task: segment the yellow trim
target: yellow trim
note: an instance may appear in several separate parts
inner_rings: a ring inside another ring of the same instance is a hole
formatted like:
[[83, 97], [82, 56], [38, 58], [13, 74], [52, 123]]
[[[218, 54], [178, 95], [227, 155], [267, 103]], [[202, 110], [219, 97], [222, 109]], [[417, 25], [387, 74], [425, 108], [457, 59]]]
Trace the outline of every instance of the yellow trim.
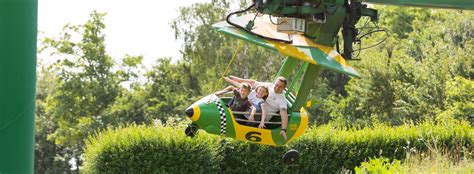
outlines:
[[271, 145], [276, 146], [275, 142], [273, 141], [272, 134], [271, 130], [265, 129], [261, 129], [253, 127], [241, 125], [235, 121], [233, 113], [229, 110], [231, 114], [232, 122], [234, 126], [235, 130], [235, 135], [236, 135], [235, 139], [253, 142], [247, 139], [246, 138], [246, 134], [248, 134], [250, 132], [256, 132], [261, 134], [259, 135], [253, 134], [253, 136], [257, 136], [257, 137], [261, 138], [261, 141], [255, 143], [263, 144], [267, 145]]
[[333, 57], [332, 58], [343, 66], [347, 68], [348, 67], [350, 67], [343, 57], [339, 54], [337, 56]]
[[197, 122], [195, 121], [199, 120], [201, 114], [200, 107], [197, 105], [196, 104], [193, 108], [193, 112], [194, 112], [192, 117], [190, 118], [193, 122]]
[[333, 59], [345, 67], [349, 67], [348, 63], [345, 60], [333, 47], [330, 47], [314, 43], [313, 41], [304, 36], [302, 36], [297, 38], [299, 38], [303, 37], [303, 40], [298, 41], [305, 45], [312, 47], [315, 47], [319, 49], [325, 54], [329, 57]]
[[290, 142], [292, 141], [296, 138], [303, 134], [304, 132], [308, 126], [308, 115], [305, 109], [303, 108], [301, 108], [300, 113], [300, 124], [297, 130], [293, 136], [291, 137], [289, 141], [286, 142]]
[[[305, 53], [299, 50], [296, 46], [288, 44], [265, 40], [268, 42], [274, 45], [275, 48], [280, 52], [287, 55], [291, 56], [300, 60], [308, 62], [316, 65], [318, 63]], [[343, 57], [335, 50], [333, 48], [317, 44], [313, 42], [307, 42], [309, 46], [314, 47], [322, 51], [325, 55], [334, 60], [340, 64], [344, 67], [350, 67]]]
[[292, 45], [288, 44], [271, 41], [265, 40], [267, 41], [274, 45], [274, 47], [278, 49], [278, 51], [282, 53], [293, 57], [316, 65], [317, 63], [317, 62], [303, 52], [301, 51], [296, 47]]
[[311, 43], [307, 45], [315, 47], [319, 49], [325, 54], [329, 57], [333, 59], [342, 65], [342, 66], [347, 67], [349, 66], [345, 60], [334, 48], [322, 45], [321, 45], [311, 42]]

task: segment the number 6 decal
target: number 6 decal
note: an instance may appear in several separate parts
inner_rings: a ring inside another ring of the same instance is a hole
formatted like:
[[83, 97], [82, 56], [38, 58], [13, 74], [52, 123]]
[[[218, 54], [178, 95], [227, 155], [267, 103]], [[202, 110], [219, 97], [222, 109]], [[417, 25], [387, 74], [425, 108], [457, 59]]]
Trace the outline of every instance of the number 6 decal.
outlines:
[[248, 132], [245, 137], [246, 137], [247, 140], [255, 142], [260, 142], [262, 140], [260, 136], [261, 136], [261, 133], [259, 132]]

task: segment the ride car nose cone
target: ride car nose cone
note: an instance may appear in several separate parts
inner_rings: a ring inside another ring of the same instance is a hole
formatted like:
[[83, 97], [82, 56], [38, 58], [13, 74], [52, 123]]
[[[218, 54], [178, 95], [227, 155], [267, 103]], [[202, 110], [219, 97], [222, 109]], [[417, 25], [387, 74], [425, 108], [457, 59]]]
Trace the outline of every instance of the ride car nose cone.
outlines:
[[193, 108], [189, 107], [191, 108], [187, 108], [185, 111], [185, 112], [188, 117], [192, 117], [194, 113], [194, 112]]

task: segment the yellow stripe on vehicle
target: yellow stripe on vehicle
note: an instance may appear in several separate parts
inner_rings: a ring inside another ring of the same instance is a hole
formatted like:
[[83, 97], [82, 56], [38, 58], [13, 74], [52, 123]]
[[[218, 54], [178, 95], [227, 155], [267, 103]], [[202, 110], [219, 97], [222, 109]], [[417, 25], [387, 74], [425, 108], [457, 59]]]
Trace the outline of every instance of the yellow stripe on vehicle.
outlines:
[[262, 129], [254, 127], [246, 126], [240, 124], [235, 121], [234, 116], [232, 112], [230, 112], [231, 114], [232, 122], [234, 126], [235, 130], [235, 135], [236, 135], [235, 139], [249, 141], [256, 143], [268, 145], [276, 146], [275, 142], [273, 141], [272, 134], [271, 130], [266, 129]]
[[290, 142], [292, 141], [296, 138], [302, 135], [308, 126], [308, 115], [305, 109], [303, 108], [301, 108], [300, 111], [300, 124], [297, 130], [293, 136], [291, 137], [289, 141], [286, 142]]
[[329, 54], [327, 55], [332, 58], [340, 64], [345, 67], [349, 67], [349, 66], [343, 57], [335, 50], [334, 50]]
[[317, 64], [317, 62], [313, 60], [310, 56], [306, 55], [305, 53], [301, 51], [296, 47], [292, 45], [278, 42], [271, 41], [265, 40], [268, 42], [274, 45], [275, 49], [276, 47], [278, 51], [286, 55], [288, 55], [297, 59], [308, 62], [313, 64]]
[[303, 41], [299, 41], [309, 46], [314, 47], [320, 50], [329, 57], [333, 59], [343, 66], [345, 67], [349, 67], [349, 66], [343, 57], [332, 47], [330, 47], [314, 43], [313, 41], [305, 37], [304, 37]]

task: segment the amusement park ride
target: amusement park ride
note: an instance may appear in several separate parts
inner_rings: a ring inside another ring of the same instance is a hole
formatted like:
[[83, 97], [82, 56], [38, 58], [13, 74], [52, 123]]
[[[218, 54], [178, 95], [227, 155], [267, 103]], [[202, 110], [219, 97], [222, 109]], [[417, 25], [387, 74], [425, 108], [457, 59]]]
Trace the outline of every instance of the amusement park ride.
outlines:
[[[351, 76], [360, 77], [358, 73], [345, 62], [352, 59], [352, 43], [357, 42], [362, 36], [355, 26], [362, 17], [368, 17], [373, 21], [377, 20], [377, 10], [368, 8], [365, 3], [411, 6], [433, 8], [474, 9], [474, 0], [468, 0], [254, 0], [252, 5], [247, 9], [229, 14], [227, 21], [215, 24], [214, 28], [218, 31], [236, 38], [244, 40], [266, 48], [278, 51], [287, 56], [276, 77], [281, 76], [287, 77], [290, 81], [285, 92], [288, 108], [287, 140], [279, 134], [281, 130], [280, 117], [274, 115], [275, 120], [270, 120], [266, 129], [260, 129], [242, 124], [235, 119], [233, 114], [241, 114], [230, 110], [225, 104], [230, 99], [213, 95], [209, 95], [191, 105], [185, 112], [193, 122], [186, 130], [187, 135], [193, 136], [199, 128], [209, 133], [221, 135], [226, 137], [249, 141], [262, 144], [279, 146], [287, 144], [303, 134], [308, 124], [308, 115], [303, 106], [315, 80], [319, 75], [319, 69], [325, 68]], [[34, 129], [35, 103], [37, 24], [38, 0], [5, 0], [0, 7], [0, 64], [0, 99], [0, 173], [33, 173], [34, 159]], [[296, 151], [290, 151], [284, 155], [284, 162], [291, 163], [299, 156]], [[338, 50], [338, 33], [342, 30], [343, 44], [342, 56]], [[230, 19], [233, 15], [242, 13], [248, 11], [255, 12], [255, 15], [244, 15]]]
[[[302, 135], [307, 127], [309, 115], [303, 106], [317, 77], [321, 68], [325, 68], [354, 77], [361, 77], [345, 60], [352, 60], [353, 43], [361, 41], [356, 25], [362, 17], [367, 17], [374, 22], [378, 20], [377, 10], [370, 8], [364, 3], [368, 3], [437, 8], [466, 9], [474, 9], [474, 0], [469, 0], [254, 0], [252, 5], [241, 11], [231, 13], [227, 16], [227, 20], [213, 25], [216, 30], [233, 37], [273, 50], [278, 51], [286, 57], [283, 64], [275, 77], [282, 76], [292, 80], [288, 84], [285, 92], [288, 108], [287, 140], [280, 135], [281, 127], [281, 119], [277, 113], [270, 122], [265, 122], [268, 128], [262, 129], [250, 126], [242, 122], [253, 122], [235, 118], [233, 114], [244, 114], [240, 112], [234, 112], [225, 105], [231, 99], [227, 97], [219, 97], [213, 94], [207, 96], [191, 105], [185, 112], [193, 122], [185, 131], [187, 135], [192, 137], [196, 134], [198, 129], [202, 129], [206, 132], [240, 140], [244, 140], [256, 143], [276, 146], [285, 145]], [[292, 163], [298, 158], [298, 151], [291, 150], [283, 156], [284, 163]], [[343, 47], [343, 55], [339, 52], [338, 33], [342, 29]], [[231, 16], [251, 11], [256, 13], [231, 18]], [[293, 95], [291, 91], [297, 91]]]

